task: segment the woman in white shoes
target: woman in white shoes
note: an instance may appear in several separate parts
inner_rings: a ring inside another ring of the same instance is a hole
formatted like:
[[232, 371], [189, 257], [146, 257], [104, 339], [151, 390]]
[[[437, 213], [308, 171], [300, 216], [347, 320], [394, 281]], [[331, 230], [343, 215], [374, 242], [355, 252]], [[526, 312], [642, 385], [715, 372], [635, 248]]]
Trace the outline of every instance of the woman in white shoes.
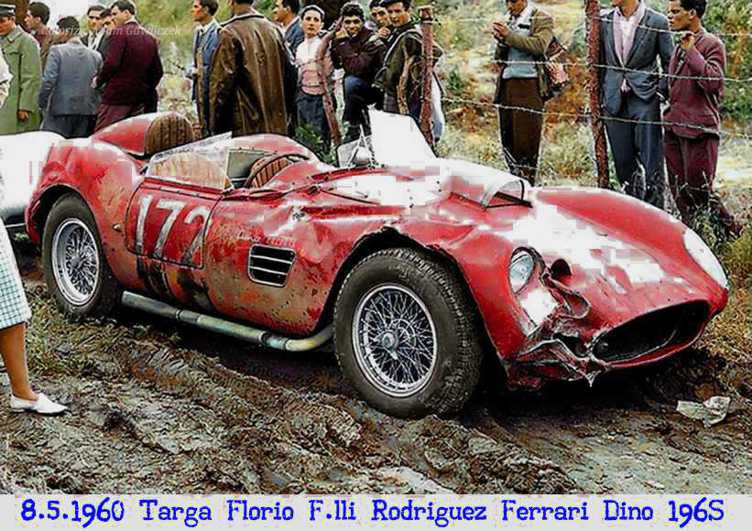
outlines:
[[[25, 351], [25, 341], [26, 323], [32, 315], [24, 291], [7, 232], [1, 218], [0, 220], [0, 352], [5, 363], [11, 386], [10, 407], [12, 411], [29, 411], [44, 415], [55, 415], [63, 412], [68, 408], [52, 401], [43, 394], [34, 392], [30, 386]], [[7, 91], [2, 90], [2, 85], [7, 84], [8, 70], [0, 50], [0, 107], [2, 107]], [[4, 194], [4, 182], [0, 172], [0, 205]]]
[[[43, 394], [34, 392], [30, 386], [25, 351], [25, 342], [26, 322], [31, 318], [31, 312], [26, 299], [6, 229], [1, 219], [0, 222], [0, 349], [11, 385], [10, 406], [12, 411], [30, 411], [45, 415], [58, 415], [68, 408], [52, 401]], [[2, 196], [2, 179], [0, 175], [0, 199]]]

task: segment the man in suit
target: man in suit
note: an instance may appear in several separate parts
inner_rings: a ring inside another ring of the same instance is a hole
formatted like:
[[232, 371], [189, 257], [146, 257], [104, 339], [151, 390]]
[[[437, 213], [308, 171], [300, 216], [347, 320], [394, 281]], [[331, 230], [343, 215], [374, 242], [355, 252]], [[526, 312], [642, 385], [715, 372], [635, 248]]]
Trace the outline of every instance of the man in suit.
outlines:
[[501, 141], [506, 161], [511, 173], [526, 178], [531, 184], [535, 184], [543, 125], [544, 100], [542, 94], [547, 79], [542, 68], [546, 52], [553, 38], [553, 17], [526, 0], [506, 0], [510, 20], [493, 22], [492, 30], [497, 41], [495, 60], [500, 66], [500, 70], [494, 102], [500, 105], [498, 112]]
[[213, 58], [219, 41], [219, 34], [220, 26], [214, 17], [219, 7], [217, 0], [193, 0], [192, 9], [192, 19], [199, 25], [194, 33], [193, 44], [193, 56], [194, 60], [192, 73], [193, 87], [193, 99], [197, 107], [197, 113], [203, 136], [209, 136], [208, 116], [209, 112], [209, 82]]
[[93, 132], [100, 97], [91, 84], [102, 65], [101, 56], [95, 51], [88, 49], [78, 37], [80, 23], [73, 17], [64, 17], [58, 23], [60, 44], [56, 45], [51, 48], [44, 74], [39, 97], [39, 105], [43, 113], [42, 130], [58, 133], [66, 138], [87, 137]]
[[275, 4], [273, 10], [274, 21], [279, 24], [283, 32], [285, 40], [290, 50], [292, 57], [296, 56], [298, 48], [303, 41], [304, 37], [300, 19], [298, 15], [300, 10], [300, 0], [275, 0]]
[[99, 53], [104, 58], [106, 54], [107, 38], [107, 32], [104, 26], [105, 19], [109, 14], [109, 9], [102, 5], [91, 5], [87, 11], [87, 24], [89, 32], [81, 38], [82, 43], [88, 48]]
[[39, 125], [38, 95], [41, 82], [41, 64], [39, 47], [34, 38], [27, 33], [16, 24], [15, 11], [15, 5], [0, 4], [0, 47], [7, 63], [12, 77], [9, 82], [7, 98], [5, 104], [0, 110], [0, 135], [21, 133], [37, 130]]
[[740, 231], [732, 216], [712, 191], [718, 157], [718, 150], [720, 138], [720, 107], [724, 89], [724, 77], [726, 61], [725, 46], [718, 37], [705, 31], [702, 25], [702, 18], [706, 9], [706, 0], [670, 0], [668, 7], [669, 21], [672, 30], [681, 33], [681, 39], [672, 56], [669, 71], [669, 106], [664, 119], [666, 123], [664, 144], [670, 188], [683, 221], [689, 225], [698, 212], [713, 211], [729, 233], [734, 234]]
[[163, 70], [156, 38], [142, 27], [136, 20], [136, 6], [129, 0], [118, 0], [111, 7], [115, 28], [110, 32], [107, 52], [101, 72], [97, 79], [98, 88], [106, 85], [98, 111], [96, 130], [100, 130], [118, 121], [147, 112], [156, 112], [158, 98], [156, 89], [163, 75]]
[[601, 76], [602, 98], [607, 131], [618, 179], [628, 194], [643, 200], [659, 208], [664, 208], [665, 179], [663, 165], [662, 133], [659, 94], [666, 96], [667, 82], [664, 78], [659, 81], [657, 61], [660, 60], [662, 72], [667, 72], [673, 47], [666, 17], [648, 7], [644, 0], [611, 0], [613, 8], [601, 18]]

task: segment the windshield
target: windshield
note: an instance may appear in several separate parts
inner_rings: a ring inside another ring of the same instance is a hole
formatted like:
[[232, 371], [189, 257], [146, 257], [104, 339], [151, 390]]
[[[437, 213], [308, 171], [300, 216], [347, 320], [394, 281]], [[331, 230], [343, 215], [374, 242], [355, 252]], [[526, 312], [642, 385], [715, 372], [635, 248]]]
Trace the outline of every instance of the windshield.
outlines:
[[192, 153], [200, 156], [214, 163], [221, 170], [225, 169], [228, 156], [228, 152], [230, 147], [231, 133], [227, 133], [221, 135], [215, 136], [158, 153], [152, 157], [147, 172], [147, 176], [155, 176], [159, 177], [163, 176], [163, 172], [159, 170], [168, 159], [172, 159], [175, 155], [187, 153]]
[[424, 165], [429, 162], [437, 159], [414, 120], [409, 116], [394, 114], [371, 110], [369, 114], [372, 132], [372, 143], [374, 159], [378, 164], [393, 166], [404, 166], [413, 164]]

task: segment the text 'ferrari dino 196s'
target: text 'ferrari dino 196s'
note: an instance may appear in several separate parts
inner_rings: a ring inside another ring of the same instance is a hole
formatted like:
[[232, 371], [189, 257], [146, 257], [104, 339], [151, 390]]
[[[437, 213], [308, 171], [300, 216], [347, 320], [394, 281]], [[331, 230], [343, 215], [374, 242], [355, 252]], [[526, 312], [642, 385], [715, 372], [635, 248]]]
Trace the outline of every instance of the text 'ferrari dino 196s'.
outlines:
[[593, 379], [604, 371], [627, 368], [663, 359], [691, 345], [727, 302], [728, 286], [722, 266], [698, 236], [670, 215], [622, 194], [591, 188], [534, 188], [510, 174], [468, 162], [435, 158], [410, 119], [374, 112], [372, 139], [358, 141], [341, 169], [323, 163], [306, 148], [288, 138], [270, 135], [234, 138], [219, 136], [193, 143], [173, 115], [146, 115], [113, 125], [88, 139], [58, 142], [52, 147], [26, 214], [27, 232], [41, 246], [46, 280], [60, 308], [69, 316], [104, 315], [119, 303], [277, 349], [307, 352], [333, 340], [336, 356], [345, 375], [367, 401], [380, 410], [402, 417], [450, 413], [461, 408], [477, 385], [484, 356], [500, 359], [511, 386], [536, 387], [550, 379]]

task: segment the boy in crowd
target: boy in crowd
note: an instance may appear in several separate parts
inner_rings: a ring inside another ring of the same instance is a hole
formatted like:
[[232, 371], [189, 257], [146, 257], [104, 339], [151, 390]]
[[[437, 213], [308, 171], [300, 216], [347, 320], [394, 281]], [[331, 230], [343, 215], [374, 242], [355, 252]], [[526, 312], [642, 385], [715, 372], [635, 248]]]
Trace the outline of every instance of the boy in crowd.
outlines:
[[330, 140], [330, 130], [325, 111], [323, 97], [325, 90], [324, 76], [330, 80], [333, 68], [330, 54], [324, 54], [323, 60], [319, 60], [320, 52], [323, 41], [320, 35], [324, 20], [324, 11], [316, 5], [307, 5], [301, 12], [302, 25], [305, 38], [298, 48], [295, 62], [298, 69], [298, 91], [296, 100], [298, 124], [310, 127], [321, 139], [325, 150], [329, 150]]
[[366, 134], [370, 134], [367, 117], [367, 106], [379, 103], [384, 97], [373, 85], [375, 77], [383, 63], [385, 47], [380, 38], [372, 31], [365, 27], [365, 12], [357, 2], [349, 2], [343, 6], [341, 14], [342, 28], [336, 35], [332, 47], [332, 59], [335, 67], [344, 69], [344, 95], [345, 105], [343, 120], [350, 125], [345, 138], [345, 142], [357, 139], [362, 126]]
[[[387, 9], [393, 29], [386, 44], [386, 51], [383, 68], [379, 72], [375, 85], [384, 93], [384, 112], [399, 113], [403, 110], [419, 123], [423, 95], [422, 90], [422, 60], [423, 53], [422, 34], [418, 24], [412, 19], [411, 0], [383, 0], [382, 5]], [[434, 134], [438, 139], [442, 126], [436, 126], [442, 121], [436, 119], [439, 114], [434, 108]], [[434, 46], [434, 61], [438, 60], [443, 53], [439, 46]], [[400, 82], [406, 74], [404, 93]], [[435, 81], [432, 86], [437, 88]]]
[[39, 45], [42, 64], [42, 68], [44, 68], [50, 47], [53, 43], [53, 35], [51, 31], [47, 26], [50, 18], [50, 11], [48, 6], [41, 2], [33, 2], [29, 4], [27, 13], [24, 22], [27, 28]]
[[87, 11], [87, 25], [89, 32], [81, 38], [83, 44], [93, 51], [97, 51], [103, 58], [106, 54], [107, 38], [107, 31], [104, 26], [106, 17], [110, 15], [109, 9], [102, 5], [91, 5]]
[[391, 25], [388, 13], [385, 7], [382, 6], [382, 0], [371, 0], [369, 6], [371, 18], [366, 24], [368, 28], [373, 31], [385, 42], [389, 37], [391, 33]]

